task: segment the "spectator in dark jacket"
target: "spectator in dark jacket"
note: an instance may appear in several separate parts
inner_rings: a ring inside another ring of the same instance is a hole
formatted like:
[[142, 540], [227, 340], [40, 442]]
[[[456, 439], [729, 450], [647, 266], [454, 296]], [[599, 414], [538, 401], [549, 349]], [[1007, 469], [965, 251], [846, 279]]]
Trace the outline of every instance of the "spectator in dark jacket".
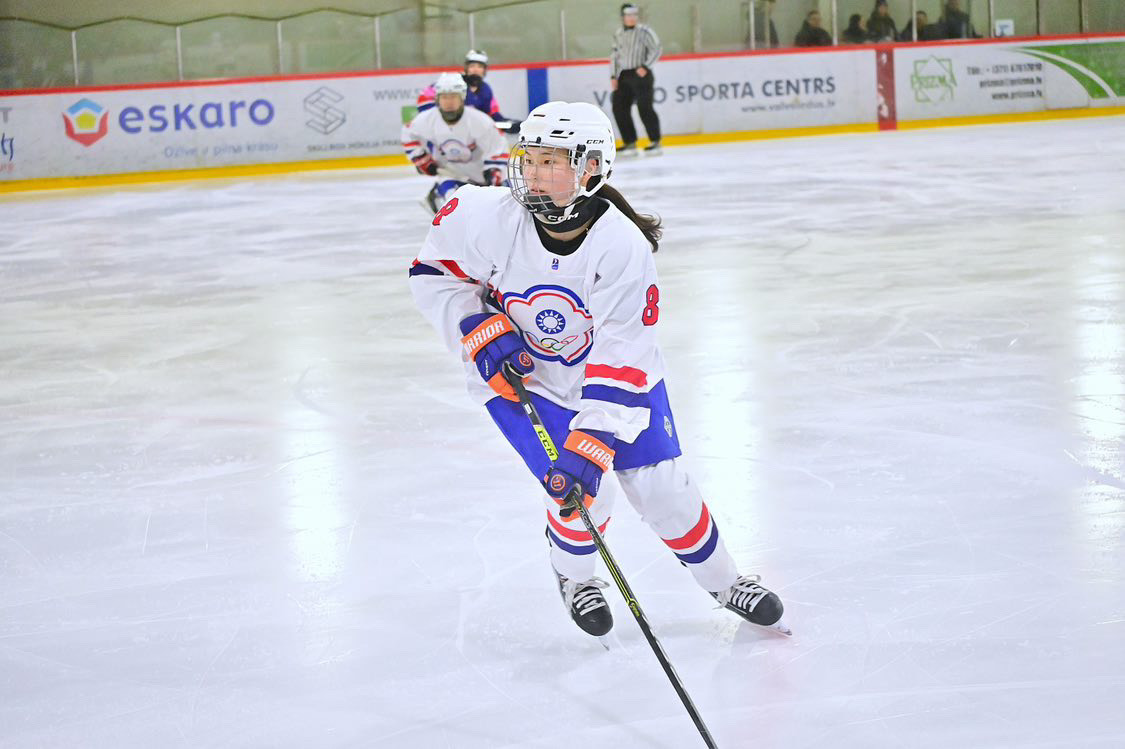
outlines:
[[948, 0], [945, 6], [943, 16], [940, 22], [942, 29], [942, 36], [949, 39], [966, 38], [981, 38], [972, 26], [969, 15], [960, 9], [960, 0]]
[[893, 41], [897, 38], [897, 28], [889, 13], [887, 0], [876, 0], [876, 4], [867, 24], [868, 38], [872, 41], [880, 42]]
[[899, 41], [909, 42], [913, 41], [914, 27], [918, 28], [917, 41], [930, 41], [937, 40], [942, 38], [940, 24], [928, 24], [928, 16], [925, 11], [917, 10], [915, 20], [906, 25], [899, 36]]
[[801, 29], [796, 36], [794, 45], [800, 47], [832, 46], [833, 42], [831, 37], [821, 25], [821, 16], [819, 11], [813, 10], [808, 13]]
[[850, 16], [848, 27], [841, 34], [842, 42], [850, 44], [861, 44], [867, 41], [867, 32], [863, 25], [862, 16], [858, 13]]
[[[779, 37], [772, 17], [774, 0], [759, 0], [753, 5], [754, 11], [754, 46], [758, 49], [775, 48], [779, 47]], [[750, 44], [748, 39], [747, 46]]]

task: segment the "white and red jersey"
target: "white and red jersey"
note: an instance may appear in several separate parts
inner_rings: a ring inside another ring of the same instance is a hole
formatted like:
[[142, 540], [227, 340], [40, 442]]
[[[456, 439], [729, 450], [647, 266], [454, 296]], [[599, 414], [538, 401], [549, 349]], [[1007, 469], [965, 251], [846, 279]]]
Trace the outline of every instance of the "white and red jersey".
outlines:
[[494, 168], [506, 169], [508, 154], [507, 142], [490, 117], [475, 109], [466, 107], [457, 123], [449, 124], [443, 119], [439, 108], [435, 107], [418, 114], [402, 131], [402, 141], [407, 157], [413, 160], [425, 152], [430, 153], [438, 165], [452, 178], [476, 184], [484, 183], [484, 170]]
[[648, 393], [665, 378], [665, 366], [654, 329], [659, 316], [659, 290], [651, 246], [637, 227], [612, 204], [590, 229], [578, 249], [564, 256], [546, 250], [535, 228], [533, 216], [513, 198], [507, 188], [465, 186], [438, 213], [410, 274], [411, 288], [420, 310], [439, 332], [449, 348], [463, 354], [471, 392], [483, 403], [495, 395], [462, 352], [460, 321], [469, 315], [501, 308], [512, 321], [535, 358], [536, 368], [527, 381], [528, 389], [576, 413], [570, 428], [604, 430], [631, 444], [649, 425]]

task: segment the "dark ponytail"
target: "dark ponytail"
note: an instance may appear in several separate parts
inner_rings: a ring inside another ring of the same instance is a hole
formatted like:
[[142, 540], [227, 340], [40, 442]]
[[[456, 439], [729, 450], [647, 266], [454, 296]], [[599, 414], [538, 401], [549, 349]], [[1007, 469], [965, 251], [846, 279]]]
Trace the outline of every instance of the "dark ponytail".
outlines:
[[619, 191], [608, 184], [604, 184], [598, 191], [598, 195], [602, 196], [610, 202], [638, 227], [650, 244], [654, 253], [658, 250], [659, 241], [663, 233], [661, 220], [658, 216], [642, 214], [638, 214]]

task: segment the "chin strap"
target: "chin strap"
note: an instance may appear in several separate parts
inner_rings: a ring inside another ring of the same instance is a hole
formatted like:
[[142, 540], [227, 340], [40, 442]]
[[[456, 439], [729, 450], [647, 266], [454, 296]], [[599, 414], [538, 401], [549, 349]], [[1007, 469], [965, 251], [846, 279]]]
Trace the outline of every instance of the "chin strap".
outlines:
[[559, 213], [553, 211], [549, 213], [533, 213], [534, 217], [544, 225], [555, 231], [562, 233], [576, 229], [580, 227], [591, 219], [595, 212], [595, 206], [588, 196], [582, 196]]

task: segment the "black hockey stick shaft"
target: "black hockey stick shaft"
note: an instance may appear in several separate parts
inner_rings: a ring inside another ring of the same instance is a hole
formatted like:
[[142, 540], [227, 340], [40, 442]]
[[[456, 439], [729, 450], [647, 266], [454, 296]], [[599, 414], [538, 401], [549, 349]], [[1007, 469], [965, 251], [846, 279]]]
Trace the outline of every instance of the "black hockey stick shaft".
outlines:
[[[710, 732], [659, 642], [653, 633], [639, 604], [583, 501], [584, 491], [580, 486], [566, 499], [575, 506], [599, 553], [644, 635], [708, 748], [718, 749]], [[536, 409], [521, 378], [505, 368], [505, 377], [514, 389], [527, 416], [552, 463], [557, 460], [559, 454]]]

